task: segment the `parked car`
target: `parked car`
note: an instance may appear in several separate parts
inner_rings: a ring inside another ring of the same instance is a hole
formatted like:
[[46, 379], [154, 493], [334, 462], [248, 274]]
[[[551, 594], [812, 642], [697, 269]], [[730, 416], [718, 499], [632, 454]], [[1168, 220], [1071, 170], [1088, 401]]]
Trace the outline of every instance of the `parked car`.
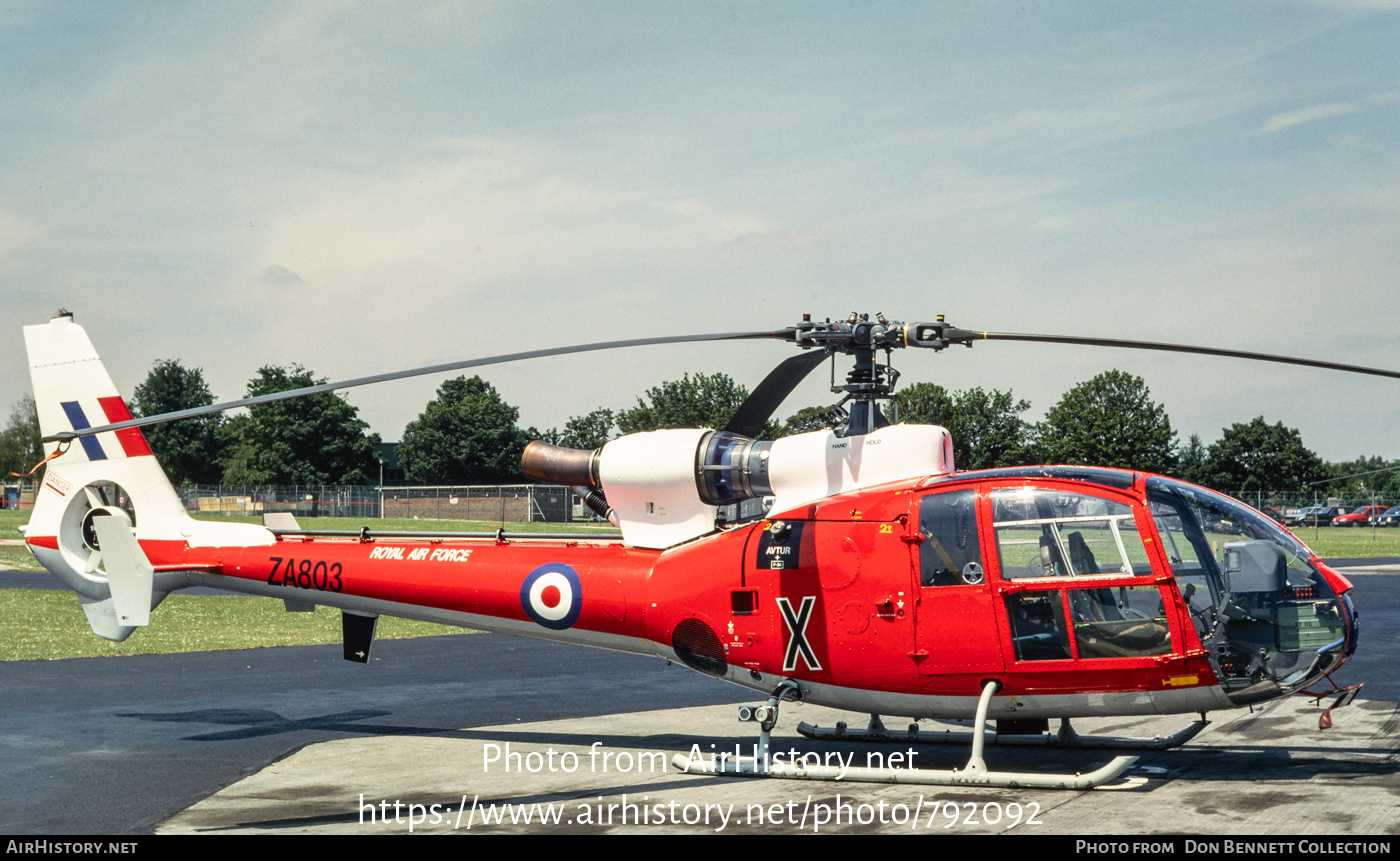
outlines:
[[1393, 527], [1400, 526], [1400, 506], [1393, 506], [1377, 517], [1375, 521], [1377, 526], [1386, 527]]
[[1314, 515], [1326, 509], [1326, 506], [1308, 506], [1294, 512], [1285, 516], [1285, 525], [1290, 526], [1298, 526], [1303, 525], [1305, 521], [1312, 523], [1309, 519]]
[[1279, 508], [1268, 506], [1264, 506], [1260, 511], [1273, 520], [1281, 524], [1285, 523], [1285, 518], [1283, 513]]
[[1338, 506], [1317, 506], [1306, 510], [1298, 525], [1306, 526], [1325, 525], [1331, 525], [1334, 518], [1349, 513], [1349, 508]]
[[1379, 516], [1385, 512], [1386, 506], [1375, 505], [1363, 507], [1354, 511], [1335, 517], [1332, 522], [1332, 526], [1348, 526], [1357, 527], [1369, 524], [1371, 516]]

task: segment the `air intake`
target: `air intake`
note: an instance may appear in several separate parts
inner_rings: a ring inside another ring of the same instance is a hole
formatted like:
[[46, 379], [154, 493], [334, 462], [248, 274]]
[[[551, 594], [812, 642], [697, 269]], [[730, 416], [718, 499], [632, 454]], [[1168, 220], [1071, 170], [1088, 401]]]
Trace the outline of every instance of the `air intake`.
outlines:
[[684, 620], [677, 625], [672, 635], [672, 646], [681, 662], [693, 669], [712, 676], [720, 677], [726, 674], [728, 667], [723, 646], [718, 636], [706, 623], [698, 619], [691, 618]]

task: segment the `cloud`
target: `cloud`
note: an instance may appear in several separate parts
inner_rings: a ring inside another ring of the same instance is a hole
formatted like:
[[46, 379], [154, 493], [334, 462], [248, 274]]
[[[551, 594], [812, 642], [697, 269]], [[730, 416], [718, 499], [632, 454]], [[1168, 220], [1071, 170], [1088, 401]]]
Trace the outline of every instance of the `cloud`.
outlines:
[[256, 279], [265, 283], [288, 286], [298, 285], [305, 283], [303, 278], [291, 270], [279, 265], [268, 265]]
[[17, 216], [0, 208], [0, 258], [4, 258], [17, 249], [33, 241], [36, 234], [35, 229]]
[[838, 243], [838, 238], [834, 233], [824, 230], [764, 230], [745, 232], [735, 237], [726, 244], [747, 248], [775, 250], [795, 250], [828, 246]]
[[[522, 278], [576, 278], [580, 272], [615, 265], [615, 261], [666, 260], [676, 253], [719, 246], [740, 236], [762, 231], [770, 225], [741, 207], [704, 196], [682, 195], [649, 173], [597, 162], [578, 165], [578, 151], [521, 139], [477, 138], [439, 143], [439, 151], [405, 159], [396, 167], [366, 174], [338, 170], [306, 175], [296, 183], [297, 207], [285, 207], [267, 219], [261, 258], [293, 260], [309, 282], [329, 290], [379, 290], [381, 285], [414, 283], [422, 301], [458, 297], [475, 290], [499, 291], [500, 285]], [[302, 280], [282, 266], [269, 266], [258, 280], [279, 285], [274, 272]]]
[[1361, 109], [1357, 105], [1350, 103], [1334, 103], [1311, 107], [1296, 111], [1277, 114], [1269, 118], [1262, 129], [1263, 132], [1274, 132], [1312, 121], [1353, 113]]

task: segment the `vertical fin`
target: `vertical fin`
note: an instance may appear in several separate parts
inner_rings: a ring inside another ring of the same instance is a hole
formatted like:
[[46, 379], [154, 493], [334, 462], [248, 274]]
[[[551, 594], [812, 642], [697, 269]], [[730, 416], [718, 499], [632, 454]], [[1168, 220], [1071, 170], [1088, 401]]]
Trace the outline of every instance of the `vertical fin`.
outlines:
[[342, 615], [343, 643], [343, 655], [345, 660], [363, 663], [368, 663], [377, 624], [378, 615], [365, 615], [343, 610]]
[[131, 527], [120, 517], [107, 516], [92, 518], [102, 552], [113, 604], [118, 624], [122, 626], [145, 626], [149, 624], [154, 582], [154, 571], [132, 532]]
[[263, 517], [264, 524], [268, 529], [275, 530], [300, 530], [300, 527], [293, 513], [289, 512], [264, 512]]

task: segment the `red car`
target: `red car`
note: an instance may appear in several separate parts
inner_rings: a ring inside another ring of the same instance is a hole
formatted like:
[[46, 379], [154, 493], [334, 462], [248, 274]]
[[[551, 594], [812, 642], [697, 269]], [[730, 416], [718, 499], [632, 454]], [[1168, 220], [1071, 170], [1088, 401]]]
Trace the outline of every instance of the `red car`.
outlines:
[[1332, 526], [1361, 526], [1369, 524], [1371, 516], [1378, 516], [1387, 510], [1387, 506], [1380, 505], [1362, 507], [1353, 512], [1334, 517], [1332, 521]]

